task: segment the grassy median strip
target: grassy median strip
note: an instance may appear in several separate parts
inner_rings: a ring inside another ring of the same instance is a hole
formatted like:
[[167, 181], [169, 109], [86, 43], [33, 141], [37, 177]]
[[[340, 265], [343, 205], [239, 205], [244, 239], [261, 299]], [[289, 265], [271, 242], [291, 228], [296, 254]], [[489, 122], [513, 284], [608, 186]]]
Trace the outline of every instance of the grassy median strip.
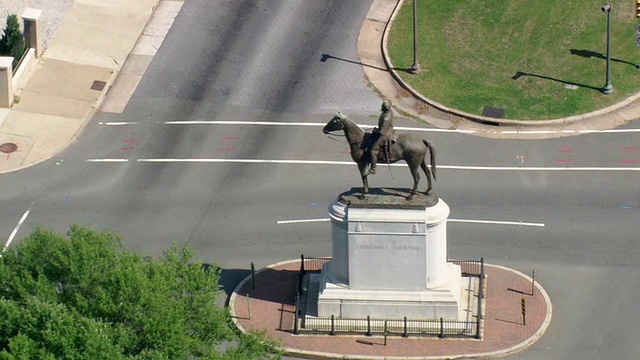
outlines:
[[640, 48], [636, 44], [636, 33], [635, 0], [615, 1], [611, 17], [611, 81], [613, 93], [605, 96], [601, 91], [606, 79], [607, 14], [601, 10], [604, 1], [580, 0], [563, 1], [547, 0], [525, 1], [501, 0], [417, 0], [418, 58], [422, 70], [420, 74], [412, 75], [405, 71], [413, 65], [413, 0], [406, 0], [394, 22], [389, 35], [388, 49], [394, 68], [405, 81], [428, 98], [456, 109], [481, 116], [485, 107], [504, 109], [504, 118], [525, 120], [554, 119], [585, 113], [615, 104], [640, 91]]

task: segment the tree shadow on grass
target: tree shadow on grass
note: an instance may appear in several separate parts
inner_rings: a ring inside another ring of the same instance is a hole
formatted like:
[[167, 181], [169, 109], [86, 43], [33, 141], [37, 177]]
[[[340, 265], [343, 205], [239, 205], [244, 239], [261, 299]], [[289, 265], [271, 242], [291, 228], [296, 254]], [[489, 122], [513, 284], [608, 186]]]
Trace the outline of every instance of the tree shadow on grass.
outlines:
[[[605, 59], [606, 61], [606, 55], [602, 54], [603, 53], [595, 52], [590, 50], [582, 49], [581, 50], [575, 49], [570, 49], [570, 54], [575, 55], [587, 58], [592, 58]], [[635, 63], [634, 63], [624, 60], [613, 58], [611, 58], [611, 61], [616, 62], [627, 64], [637, 68], [639, 64]]]
[[564, 84], [569, 85], [586, 88], [598, 91], [601, 91], [602, 87], [596, 87], [584, 84], [558, 79], [551, 77], [532, 73], [528, 73], [521, 71], [517, 71], [515, 75], [511, 79], [516, 80], [524, 76], [529, 76], [557, 82]]

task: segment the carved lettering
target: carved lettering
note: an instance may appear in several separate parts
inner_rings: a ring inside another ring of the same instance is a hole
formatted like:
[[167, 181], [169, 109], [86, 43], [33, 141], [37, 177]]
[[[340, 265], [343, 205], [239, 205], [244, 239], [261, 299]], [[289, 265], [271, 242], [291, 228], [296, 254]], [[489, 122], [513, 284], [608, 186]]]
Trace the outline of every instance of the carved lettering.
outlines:
[[399, 245], [389, 246], [385, 244], [381, 245], [377, 245], [359, 244], [360, 245], [356, 245], [356, 249], [361, 250], [389, 250], [412, 251], [418, 251], [420, 250], [420, 246], [410, 245]]
[[407, 250], [418, 251], [420, 250], [420, 246], [408, 245], [395, 245], [394, 248], [394, 250]]
[[357, 250], [358, 249], [365, 250], [387, 250], [389, 246], [385, 245], [356, 245]]

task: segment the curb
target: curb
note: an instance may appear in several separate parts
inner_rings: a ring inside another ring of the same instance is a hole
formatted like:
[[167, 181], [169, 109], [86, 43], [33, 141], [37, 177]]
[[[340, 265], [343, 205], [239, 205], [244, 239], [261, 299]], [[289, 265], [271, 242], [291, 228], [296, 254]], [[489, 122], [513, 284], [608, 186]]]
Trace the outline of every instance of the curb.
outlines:
[[[245, 333], [247, 332], [238, 321], [235, 315], [235, 301], [237, 297], [237, 294], [247, 281], [251, 280], [251, 275], [248, 275], [235, 287], [229, 299], [229, 308], [232, 320], [235, 325], [241, 332]], [[256, 276], [267, 269], [274, 268], [278, 266], [300, 261], [301, 260], [295, 259], [297, 260], [289, 260], [283, 261], [273, 264], [267, 266], [262, 268], [255, 272]]]
[[[283, 348], [284, 354], [309, 359], [333, 359], [356, 360], [429, 360], [455, 359], [476, 358], [499, 358], [519, 353], [525, 350], [539, 340], [546, 331], [550, 324], [553, 315], [552, 304], [549, 296], [539, 283], [535, 282], [535, 286], [543, 297], [546, 305], [547, 310], [545, 318], [541, 326], [532, 336], [516, 345], [504, 349], [483, 353], [472, 353], [456, 355], [430, 356], [378, 356], [364, 355], [342, 354], [314, 351], [302, 350], [285, 347]], [[235, 314], [235, 302], [238, 297], [237, 294], [247, 282], [251, 280], [251, 274], [242, 280], [235, 288], [229, 299], [229, 309], [232, 320], [235, 326], [243, 333], [247, 333], [247, 330], [239, 323], [238, 318]], [[484, 265], [510, 272], [532, 283], [533, 279], [519, 271], [499, 265], [486, 264]], [[274, 268], [283, 265], [301, 261], [298, 259], [293, 260], [288, 260], [269, 265], [258, 270], [255, 274], [256, 276], [265, 270]]]
[[[542, 295], [545, 301], [547, 309], [547, 313], [543, 322], [539, 329], [530, 337], [526, 340], [514, 346], [493, 352], [477, 354], [473, 356], [480, 357], [503, 357], [521, 352], [531, 346], [543, 336], [551, 322], [553, 313], [552, 304], [550, 298], [546, 292], [538, 282], [534, 282], [536, 288]], [[509, 271], [533, 283], [533, 279], [527, 275], [519, 271], [499, 265], [485, 264], [485, 266], [488, 266]]]

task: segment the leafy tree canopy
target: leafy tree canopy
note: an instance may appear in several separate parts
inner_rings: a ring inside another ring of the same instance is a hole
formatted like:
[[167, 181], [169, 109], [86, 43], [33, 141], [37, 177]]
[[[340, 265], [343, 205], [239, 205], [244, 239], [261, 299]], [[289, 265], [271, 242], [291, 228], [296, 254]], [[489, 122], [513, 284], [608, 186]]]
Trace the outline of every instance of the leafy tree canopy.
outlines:
[[193, 253], [187, 246], [180, 248], [175, 244], [165, 251], [160, 259], [140, 256], [125, 249], [119, 237], [107, 232], [100, 232], [74, 225], [65, 236], [40, 228], [35, 230], [15, 248], [9, 249], [0, 257], [0, 359], [265, 359], [273, 359], [281, 357], [277, 345], [258, 334], [240, 335], [231, 330], [228, 311], [216, 306], [220, 269], [215, 266], [205, 267], [192, 261]]
[[0, 55], [15, 57], [12, 66], [15, 67], [25, 51], [25, 46], [26, 46], [24, 37], [20, 29], [20, 26], [17, 15], [12, 14], [7, 17], [5, 29], [4, 27], [3, 34], [0, 38]]

